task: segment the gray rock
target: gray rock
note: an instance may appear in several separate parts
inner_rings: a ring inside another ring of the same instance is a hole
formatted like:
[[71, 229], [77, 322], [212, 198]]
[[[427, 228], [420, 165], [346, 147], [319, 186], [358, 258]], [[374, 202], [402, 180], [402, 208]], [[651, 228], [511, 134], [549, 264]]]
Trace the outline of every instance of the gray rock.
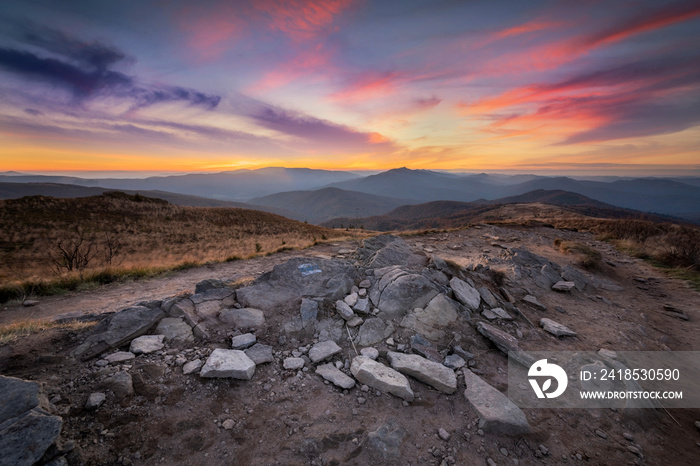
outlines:
[[319, 305], [318, 301], [312, 299], [306, 298], [302, 298], [300, 310], [302, 329], [314, 324], [317, 320], [318, 313], [319, 309]]
[[353, 318], [355, 315], [351, 307], [344, 301], [339, 300], [335, 302], [335, 307], [338, 313], [343, 319], [347, 321]]
[[351, 307], [355, 306], [359, 298], [359, 297], [358, 293], [354, 292], [344, 298], [344, 302], [349, 306]]
[[589, 281], [587, 277], [581, 272], [572, 266], [567, 265], [563, 267], [561, 275], [564, 280], [574, 282], [575, 286], [578, 291], [584, 291]]
[[549, 263], [542, 266], [539, 276], [536, 277], [536, 283], [541, 287], [545, 289], [549, 289], [552, 285], [562, 280], [562, 279], [558, 272], [554, 268], [552, 263]]
[[468, 361], [476, 356], [474, 354], [469, 352], [465, 350], [460, 346], [456, 345], [453, 349], [454, 354], [457, 355], [463, 359], [463, 360]]
[[502, 308], [495, 308], [491, 309], [483, 310], [482, 314], [484, 317], [490, 320], [500, 319], [505, 320], [513, 320], [513, 317], [509, 314]]
[[566, 292], [570, 291], [576, 287], [576, 286], [575, 282], [569, 281], [559, 281], [552, 285], [552, 289], [556, 291], [562, 291]]
[[90, 394], [87, 400], [85, 405], [85, 409], [92, 410], [90, 409], [95, 409], [102, 405], [102, 404], [106, 399], [105, 393], [99, 392], [95, 392]]
[[360, 350], [361, 355], [369, 358], [373, 360], [377, 359], [379, 355], [379, 353], [377, 349], [372, 347], [365, 347]]
[[546, 306], [539, 302], [536, 297], [535, 297], [531, 295], [526, 295], [522, 300], [527, 303], [543, 311], [547, 309]]
[[24, 380], [12, 377], [0, 376], [0, 399], [3, 401], [0, 404], [0, 427], [6, 421], [17, 417], [39, 406], [40, 402], [39, 394], [40, 390], [40, 386], [38, 382]]
[[521, 352], [517, 338], [501, 330], [483, 322], [479, 322], [477, 325], [477, 330], [485, 337], [493, 342], [498, 349], [508, 356], [510, 351], [515, 353], [510, 354], [515, 360], [528, 367], [536, 361], [533, 358], [525, 355]]
[[353, 310], [360, 313], [366, 314], [370, 312], [370, 308], [369, 299], [367, 298], [362, 298], [357, 300], [357, 303], [353, 306]]
[[286, 370], [298, 370], [303, 368], [305, 364], [305, 360], [302, 358], [290, 357], [283, 360], [283, 368]]
[[[232, 288], [225, 287], [221, 288], [211, 288], [206, 290], [202, 292], [191, 295], [189, 299], [195, 304], [200, 304], [207, 301], [222, 301], [228, 298], [232, 297], [235, 291]], [[230, 299], [228, 303], [230, 305], [234, 303]]]
[[381, 426], [374, 431], [369, 432], [368, 437], [368, 442], [370, 446], [381, 454], [385, 463], [389, 464], [401, 456], [403, 440], [407, 433], [406, 430], [393, 419], [390, 419], [387, 423]]
[[194, 340], [192, 329], [182, 318], [165, 317], [161, 320], [156, 328], [155, 333], [160, 335], [164, 335], [166, 341], [189, 342]]
[[254, 376], [256, 365], [243, 351], [237, 350], [229, 350], [217, 348], [211, 354], [202, 368], [199, 375], [205, 378], [231, 378], [243, 380], [249, 380]]
[[558, 337], [567, 336], [575, 336], [578, 334], [567, 327], [552, 320], [547, 318], [543, 318], [540, 320], [540, 324], [543, 328], [547, 332]]
[[186, 298], [185, 299], [181, 299], [171, 305], [168, 312], [168, 316], [173, 317], [180, 317], [191, 326], [193, 327], [203, 320], [196, 312], [196, 308], [190, 299]]
[[415, 354], [407, 354], [390, 351], [386, 354], [392, 367], [403, 374], [409, 375], [447, 394], [452, 394], [456, 389], [457, 383], [454, 371], [439, 363], [434, 362]]
[[362, 245], [357, 250], [357, 255], [363, 265], [372, 268], [381, 268], [394, 265], [407, 265], [412, 252], [403, 239], [390, 235], [381, 235], [374, 238], [364, 240]]
[[156, 324], [165, 314], [158, 308], [151, 308], [143, 306], [137, 306], [122, 310], [101, 322], [95, 329], [95, 333], [88, 337], [73, 353], [74, 357], [84, 360], [94, 357], [110, 349], [119, 347], [132, 339], [144, 334]]
[[272, 362], [274, 361], [273, 350], [271, 346], [262, 344], [261, 343], [257, 343], [249, 348], [245, 350], [245, 354], [257, 365]]
[[499, 287], [499, 290], [501, 294], [506, 301], [507, 302], [512, 304], [515, 303], [515, 299], [509, 291], [504, 287]]
[[119, 352], [113, 353], [106, 356], [103, 358], [110, 364], [117, 364], [131, 360], [135, 359], [135, 354], [131, 352], [125, 352], [121, 351]]
[[55, 441], [59, 435], [62, 427], [62, 419], [57, 416], [53, 416], [37, 408], [28, 412], [24, 415], [0, 426], [0, 464], [4, 466], [25, 465], [32, 465], [38, 462], [44, 454]]
[[37, 305], [41, 302], [37, 300], [24, 300], [21, 304], [25, 307], [32, 307]]
[[456, 277], [453, 277], [450, 281], [450, 286], [452, 289], [456, 299], [463, 304], [469, 309], [473, 311], [478, 310], [481, 300], [481, 296], [477, 290], [472, 286]]
[[359, 284], [359, 288], [363, 289], [367, 289], [371, 287], [371, 281], [368, 279], [363, 279]]
[[435, 362], [441, 362], [443, 358], [437, 350], [431, 343], [420, 334], [416, 334], [411, 337], [410, 344], [411, 350], [415, 353]]
[[120, 400], [133, 395], [134, 391], [132, 377], [127, 371], [120, 371], [103, 381], [100, 387], [111, 390], [115, 395], [116, 398]]
[[525, 415], [515, 404], [499, 391], [484, 381], [470, 370], [463, 370], [466, 387], [464, 394], [466, 399], [477, 412], [480, 418], [479, 427], [487, 432], [516, 436], [520, 436], [529, 433], [530, 427]]
[[164, 346], [164, 335], [144, 335], [132, 340], [130, 347], [130, 352], [136, 355], [141, 354], [149, 354], [161, 350]]
[[250, 333], [244, 334], [232, 337], [231, 345], [232, 349], [243, 350], [250, 347], [256, 343], [256, 336]]
[[428, 302], [436, 296], [438, 292], [432, 283], [422, 275], [414, 274], [402, 275], [389, 283], [383, 290], [378, 300], [377, 306], [380, 311], [380, 317], [387, 319], [393, 319], [403, 317], [407, 310], [424, 307]]
[[452, 354], [445, 357], [443, 364], [447, 367], [454, 370], [459, 369], [466, 365], [466, 361], [463, 358], [456, 354]]
[[309, 351], [308, 355], [312, 362], [316, 363], [322, 361], [335, 355], [341, 352], [342, 350], [336, 343], [331, 340], [320, 342], [311, 347]]
[[376, 344], [389, 337], [393, 333], [394, 329], [393, 325], [390, 323], [385, 323], [381, 318], [368, 318], [360, 328], [357, 336], [354, 341], [356, 345], [364, 347], [365, 346], [370, 346]]
[[265, 324], [265, 317], [263, 311], [251, 308], [244, 308], [240, 309], [226, 309], [221, 311], [218, 318], [223, 322], [234, 326], [237, 328], [262, 328]]
[[183, 371], [183, 375], [188, 375], [200, 371], [198, 370], [202, 367], [203, 363], [201, 359], [195, 359], [195, 360], [185, 363], [182, 368]]
[[225, 288], [229, 285], [225, 281], [217, 279], [206, 279], [197, 283], [195, 289], [195, 293], [200, 294], [198, 293], [203, 293], [209, 290], [220, 288]]
[[355, 315], [348, 321], [347, 322], [347, 326], [353, 328], [362, 325], [365, 321], [360, 317], [356, 315]]
[[445, 336], [445, 330], [449, 328], [451, 324], [458, 319], [457, 307], [454, 302], [443, 294], [437, 294], [427, 305], [424, 309], [416, 309], [405, 316], [401, 323], [402, 327], [411, 329], [422, 334], [431, 339], [439, 339]]
[[353, 375], [359, 382], [377, 390], [395, 395], [407, 401], [413, 401], [414, 395], [407, 378], [397, 371], [386, 366], [378, 362], [363, 356], [358, 356], [353, 359], [350, 370]]
[[482, 299], [489, 307], [494, 308], [499, 306], [499, 303], [497, 299], [489, 289], [485, 287], [479, 287], [478, 291]]
[[355, 380], [345, 374], [335, 367], [333, 364], [329, 363], [317, 366], [316, 373], [326, 380], [343, 389], [352, 389], [355, 385]]
[[439, 428], [438, 431], [438, 436], [444, 441], [448, 441], [451, 437], [451, 435], [443, 428]]

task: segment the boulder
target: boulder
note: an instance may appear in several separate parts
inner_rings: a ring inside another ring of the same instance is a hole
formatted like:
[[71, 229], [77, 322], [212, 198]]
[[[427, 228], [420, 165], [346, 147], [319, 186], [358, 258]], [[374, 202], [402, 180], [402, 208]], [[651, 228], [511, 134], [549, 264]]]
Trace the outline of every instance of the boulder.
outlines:
[[380, 235], [363, 240], [361, 244], [356, 250], [355, 256], [361, 265], [372, 268], [381, 268], [394, 265], [406, 265], [412, 253], [408, 246], [402, 238], [391, 235]]
[[17, 417], [39, 406], [41, 401], [40, 398], [40, 387], [39, 383], [32, 381], [28, 381], [12, 377], [0, 376], [0, 400], [3, 400], [0, 404], [0, 426], [6, 421]]
[[355, 384], [355, 380], [343, 373], [331, 363], [320, 365], [316, 368], [316, 373], [326, 380], [343, 389], [349, 389], [353, 388]]
[[584, 291], [589, 281], [587, 277], [581, 272], [571, 265], [567, 265], [563, 267], [561, 275], [562, 279], [567, 281], [574, 282], [575, 286], [578, 291]]
[[476, 411], [480, 418], [479, 427], [487, 432], [512, 436], [520, 436], [529, 433], [530, 427], [525, 415], [510, 399], [469, 370], [463, 370], [466, 387], [464, 394], [467, 401]]
[[257, 365], [272, 362], [274, 361], [273, 352], [272, 346], [261, 344], [262, 343], [257, 343], [244, 351], [247, 356]]
[[121, 311], [104, 320], [96, 327], [95, 332], [87, 338], [85, 342], [73, 351], [73, 356], [82, 360], [86, 360], [96, 356], [110, 349], [118, 347], [139, 336], [143, 335], [157, 323], [164, 315], [160, 308], [151, 308], [144, 306], [135, 306]]
[[442, 338], [445, 334], [445, 330], [458, 319], [457, 307], [454, 301], [453, 301], [443, 294], [439, 294], [431, 299], [424, 309], [415, 309], [404, 317], [401, 323], [402, 327], [411, 329], [422, 334], [431, 339], [437, 339]]
[[199, 375], [204, 378], [231, 378], [243, 380], [249, 380], [254, 376], [256, 365], [243, 351], [237, 350], [230, 350], [217, 348], [211, 354], [202, 368]]
[[331, 340], [320, 342], [311, 347], [309, 351], [308, 355], [312, 362], [316, 363], [322, 361], [335, 355], [341, 352], [342, 350], [336, 343]]
[[265, 317], [263, 311], [256, 309], [250, 308], [234, 309], [226, 309], [221, 311], [218, 318], [223, 322], [234, 326], [237, 328], [262, 328], [265, 324]]
[[174, 317], [166, 317], [161, 320], [156, 328], [155, 333], [159, 335], [164, 335], [166, 341], [186, 342], [190, 342], [194, 340], [192, 329], [182, 318]]
[[319, 310], [319, 304], [316, 300], [308, 298], [302, 298], [300, 309], [301, 325], [303, 329], [317, 322], [317, 318]]
[[392, 394], [407, 401], [413, 401], [414, 395], [407, 378], [397, 371], [369, 358], [362, 356], [356, 356], [353, 360], [351, 366], [351, 372], [358, 381], [380, 391]]
[[256, 343], [256, 336], [250, 333], [239, 335], [232, 337], [231, 345], [232, 349], [243, 350], [250, 347]]
[[392, 367], [405, 375], [409, 375], [431, 386], [444, 393], [451, 394], [456, 390], [457, 383], [454, 371], [439, 363], [434, 362], [415, 354], [407, 354], [390, 351], [386, 354]]
[[408, 310], [416, 308], [422, 308], [439, 293], [434, 285], [424, 276], [416, 274], [399, 275], [395, 280], [391, 281], [382, 291], [378, 300], [379, 316], [385, 319], [393, 319], [403, 317]]
[[547, 332], [558, 337], [567, 336], [575, 336], [578, 334], [565, 326], [550, 319], [546, 318], [542, 318], [540, 321], [540, 324], [543, 328]]
[[358, 334], [354, 341], [356, 345], [364, 347], [365, 346], [370, 346], [378, 343], [388, 337], [394, 332], [394, 326], [390, 323], [385, 323], [381, 318], [368, 318], [359, 329]]
[[164, 346], [164, 335], [145, 335], [132, 340], [129, 351], [135, 355], [142, 354], [149, 354], [161, 350]]
[[225, 281], [217, 279], [206, 279], [197, 283], [195, 287], [195, 294], [203, 293], [209, 290], [220, 288], [225, 288], [229, 285]]
[[474, 287], [454, 276], [450, 281], [450, 286], [452, 289], [456, 299], [463, 304], [469, 309], [473, 311], [478, 310], [481, 300], [481, 295]]

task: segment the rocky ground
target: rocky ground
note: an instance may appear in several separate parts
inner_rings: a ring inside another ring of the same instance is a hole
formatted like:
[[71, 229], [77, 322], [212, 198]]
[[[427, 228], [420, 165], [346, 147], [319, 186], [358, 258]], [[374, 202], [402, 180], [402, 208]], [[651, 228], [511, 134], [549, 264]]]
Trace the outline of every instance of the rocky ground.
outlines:
[[[36, 385], [3, 378], [4, 405], [12, 394], [29, 401], [14, 411], [0, 410], [1, 448], [18, 449], [10, 441], [34, 441], [35, 459], [56, 464], [490, 464], [697, 464], [700, 458], [698, 410], [552, 409], [512, 409], [507, 398], [507, 349], [614, 351], [698, 350], [698, 292], [584, 233], [543, 228], [479, 226], [459, 231], [398, 238], [384, 236], [358, 243], [339, 243], [191, 271], [147, 283], [115, 286], [83, 294], [46, 299], [33, 308], [12, 307], [0, 312], [3, 324], [29, 315], [45, 318], [102, 314], [105, 319], [83, 335], [61, 330], [40, 333], [0, 348], [0, 374], [41, 383], [41, 396]], [[602, 253], [601, 265], [592, 271], [579, 267], [580, 256], [562, 253], [555, 240], [580, 242]], [[10, 436], [26, 426], [27, 412], [38, 418], [28, 435]], [[53, 440], [58, 419], [62, 420], [61, 436], [44, 455], [46, 439]], [[17, 464], [3, 449], [0, 464]]]

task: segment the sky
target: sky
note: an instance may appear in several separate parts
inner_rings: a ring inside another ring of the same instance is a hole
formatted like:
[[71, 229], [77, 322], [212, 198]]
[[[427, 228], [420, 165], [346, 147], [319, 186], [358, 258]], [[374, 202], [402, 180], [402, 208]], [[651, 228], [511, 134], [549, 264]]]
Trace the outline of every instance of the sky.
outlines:
[[675, 0], [481, 1], [262, 0], [250, 1], [122, 0], [114, 3], [89, 0], [3, 0], [0, 4], [0, 171], [40, 172], [119, 171], [202, 172], [278, 166], [346, 170], [381, 170], [393, 168], [627, 175], [700, 175], [700, 2]]

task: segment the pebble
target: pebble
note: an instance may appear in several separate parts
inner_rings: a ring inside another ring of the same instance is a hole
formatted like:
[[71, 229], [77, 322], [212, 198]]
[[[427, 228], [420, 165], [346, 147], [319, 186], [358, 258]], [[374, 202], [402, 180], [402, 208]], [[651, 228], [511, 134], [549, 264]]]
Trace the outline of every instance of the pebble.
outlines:
[[497, 463], [490, 458], [487, 458], [487, 462], [488, 466], [497, 466]]
[[606, 433], [601, 430], [597, 429], [596, 428], [595, 432], [599, 437], [603, 439], [607, 439], [608, 437]]
[[627, 448], [628, 450], [636, 455], [641, 457], [642, 455], [641, 451], [637, 448], [633, 446], [628, 446]]
[[438, 433], [439, 436], [442, 440], [447, 441], [450, 439], [451, 435], [449, 432], [448, 432], [443, 428], [439, 428]]
[[226, 430], [230, 430], [234, 427], [235, 423], [232, 419], [227, 419], [222, 423], [222, 427]]
[[634, 436], [633, 438], [632, 434], [626, 432], [622, 434], [625, 439], [629, 441], [633, 441], [634, 440]]
[[541, 444], [540, 444], [538, 448], [542, 454], [542, 455], [547, 456], [549, 455], [549, 451], [547, 447], [545, 445]]
[[358, 397], [357, 400], [358, 404], [362, 405], [363, 404], [366, 402], [366, 398], [362, 397]]
[[505, 456], [507, 457], [508, 455], [508, 450], [505, 448], [503, 447], [499, 449], [500, 453]]

